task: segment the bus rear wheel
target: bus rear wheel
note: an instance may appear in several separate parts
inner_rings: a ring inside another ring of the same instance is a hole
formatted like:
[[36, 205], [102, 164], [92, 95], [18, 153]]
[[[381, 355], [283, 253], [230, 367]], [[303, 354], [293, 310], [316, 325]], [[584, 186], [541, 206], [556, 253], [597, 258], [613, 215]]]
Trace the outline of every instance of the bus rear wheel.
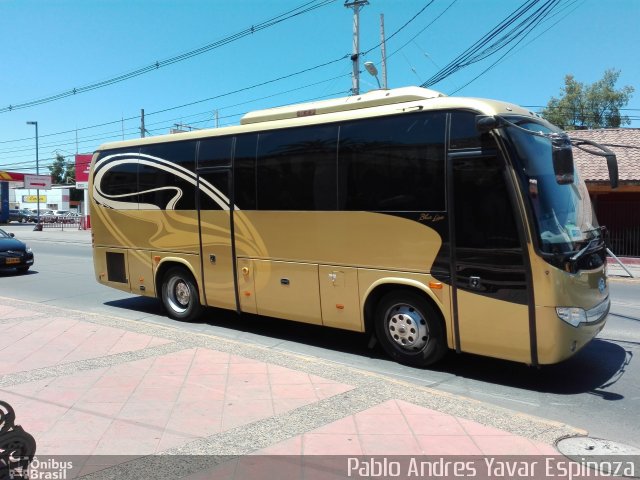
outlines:
[[379, 303], [375, 312], [375, 327], [377, 337], [382, 347], [389, 356], [396, 361], [403, 364], [416, 367], [426, 367], [436, 362], [443, 357], [447, 350], [440, 314], [428, 301], [418, 295], [411, 292], [393, 292], [384, 296]]
[[164, 306], [169, 316], [174, 319], [182, 321], [195, 321], [200, 316], [202, 309], [197, 286], [193, 277], [189, 271], [182, 267], [173, 267], [167, 271], [163, 278], [161, 293], [161, 298]]

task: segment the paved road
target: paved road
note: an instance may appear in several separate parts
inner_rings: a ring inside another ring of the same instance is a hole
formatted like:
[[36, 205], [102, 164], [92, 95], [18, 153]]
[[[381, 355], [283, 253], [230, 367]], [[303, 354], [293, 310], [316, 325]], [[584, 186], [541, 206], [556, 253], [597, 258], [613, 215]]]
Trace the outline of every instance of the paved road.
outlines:
[[[640, 367], [637, 360], [640, 348], [640, 283], [612, 280], [611, 285], [613, 308], [607, 325], [599, 337], [575, 357], [559, 365], [535, 369], [514, 363], [469, 355], [450, 355], [433, 370], [420, 370], [402, 366], [388, 360], [377, 350], [369, 350], [363, 335], [326, 329], [250, 315], [239, 318], [233, 313], [211, 309], [204, 323], [181, 325], [186, 331], [206, 333], [240, 341], [247, 345], [258, 344], [275, 350], [311, 355], [336, 364], [349, 365], [443, 391], [462, 395], [519, 411], [562, 422], [587, 430], [591, 435], [640, 447], [640, 437], [637, 433], [640, 427]], [[46, 232], [33, 232], [19, 226], [13, 231], [29, 239], [36, 253], [36, 265], [28, 276], [0, 277], [0, 291], [6, 296], [68, 308], [112, 315], [162, 325], [176, 325], [165, 317], [158, 302], [102, 287], [94, 281], [88, 232], [66, 232], [63, 238], [59, 233], [54, 243]]]

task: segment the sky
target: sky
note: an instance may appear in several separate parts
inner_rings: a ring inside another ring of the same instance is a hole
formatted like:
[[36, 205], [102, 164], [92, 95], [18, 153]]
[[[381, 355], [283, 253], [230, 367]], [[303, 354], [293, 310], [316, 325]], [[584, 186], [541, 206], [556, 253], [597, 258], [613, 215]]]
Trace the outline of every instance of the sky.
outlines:
[[[35, 128], [26, 122], [38, 121], [40, 174], [59, 153], [72, 161], [74, 153], [91, 153], [104, 142], [140, 137], [140, 109], [144, 109], [147, 135], [163, 135], [178, 124], [191, 128], [211, 128], [221, 126], [238, 124], [243, 113], [270, 107], [350, 95], [352, 66], [353, 12], [341, 0], [0, 0], [0, 170], [35, 173]], [[552, 96], [559, 96], [567, 73], [586, 84], [599, 80], [608, 68], [622, 71], [616, 87], [630, 85], [636, 89], [625, 113], [634, 119], [631, 127], [640, 128], [640, 55], [637, 48], [637, 27], [640, 21], [640, 0], [557, 0], [558, 5], [530, 35], [485, 59], [461, 69], [429, 88], [451, 95], [500, 99], [540, 111]], [[420, 86], [529, 0], [371, 0], [360, 12], [360, 62], [371, 61], [380, 69], [380, 15], [384, 13], [389, 87]], [[23, 105], [126, 75], [152, 65], [148, 72], [120, 82], [32, 106]], [[264, 22], [304, 5], [317, 8], [267, 27]], [[167, 65], [164, 61], [226, 39], [223, 45]], [[364, 71], [360, 76], [361, 93], [377, 88], [376, 79]]]

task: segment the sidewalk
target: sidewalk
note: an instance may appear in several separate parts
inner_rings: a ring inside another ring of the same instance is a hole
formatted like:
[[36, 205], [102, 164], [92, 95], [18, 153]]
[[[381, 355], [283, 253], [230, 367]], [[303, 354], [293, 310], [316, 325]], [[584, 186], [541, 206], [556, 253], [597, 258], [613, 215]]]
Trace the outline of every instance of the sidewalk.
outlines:
[[[94, 472], [89, 478], [178, 478], [165, 464], [159, 472], [157, 463], [172, 458], [181, 465], [180, 472], [199, 479], [198, 470], [228, 466], [232, 456], [270, 460], [314, 458], [318, 461], [347, 462], [351, 456], [474, 455], [558, 455], [553, 443], [564, 437], [587, 434], [571, 427], [472, 400], [315, 359], [182, 330], [112, 317], [90, 314], [0, 297], [0, 398], [15, 408], [16, 420], [37, 441], [37, 457], [75, 455], [73, 476]], [[233, 474], [214, 478], [255, 478], [238, 476], [236, 460]]]
[[[640, 258], [630, 257], [623, 258], [618, 257], [622, 264], [621, 266], [616, 260], [611, 257], [608, 257], [607, 262], [607, 276], [613, 280], [617, 280], [640, 281]], [[634, 275], [630, 278], [629, 274]]]

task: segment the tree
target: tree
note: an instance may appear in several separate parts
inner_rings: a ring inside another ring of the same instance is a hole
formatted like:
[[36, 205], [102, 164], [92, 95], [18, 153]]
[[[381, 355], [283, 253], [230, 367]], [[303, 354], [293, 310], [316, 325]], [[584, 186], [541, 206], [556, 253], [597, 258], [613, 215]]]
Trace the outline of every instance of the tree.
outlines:
[[566, 130], [602, 128], [617, 128], [631, 123], [629, 117], [621, 114], [621, 109], [627, 105], [634, 91], [633, 86], [625, 86], [620, 89], [616, 90], [615, 85], [619, 78], [621, 72], [610, 68], [604, 72], [603, 78], [589, 85], [576, 81], [573, 75], [569, 74], [565, 76], [565, 84], [561, 91], [560, 98], [552, 97], [542, 112], [543, 117], [558, 126]]
[[48, 168], [49, 168], [52, 178], [52, 182], [55, 184], [70, 184], [75, 183], [75, 166], [72, 162], [67, 162], [64, 156], [59, 153], [56, 153], [56, 158]]

